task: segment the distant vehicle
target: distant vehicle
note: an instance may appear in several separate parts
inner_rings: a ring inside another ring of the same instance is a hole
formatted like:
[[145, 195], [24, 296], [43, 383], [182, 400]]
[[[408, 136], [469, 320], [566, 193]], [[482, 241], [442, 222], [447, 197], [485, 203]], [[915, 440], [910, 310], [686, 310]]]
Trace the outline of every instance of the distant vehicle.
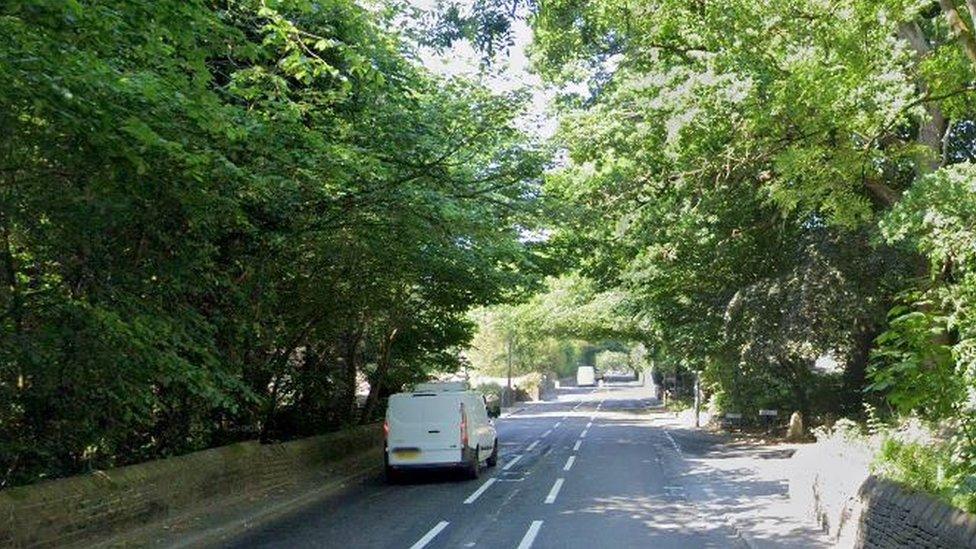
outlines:
[[488, 410], [485, 397], [479, 392], [470, 390], [465, 382], [419, 384], [412, 392], [394, 394], [390, 397], [384, 425], [385, 443], [385, 470], [388, 481], [397, 482], [405, 471], [429, 469], [462, 469], [468, 478], [478, 478], [483, 463], [489, 467], [496, 466], [498, 457], [497, 433], [491, 418], [498, 415], [497, 407]]
[[591, 366], [580, 366], [577, 370], [577, 386], [595, 386], [597, 380], [595, 368]]

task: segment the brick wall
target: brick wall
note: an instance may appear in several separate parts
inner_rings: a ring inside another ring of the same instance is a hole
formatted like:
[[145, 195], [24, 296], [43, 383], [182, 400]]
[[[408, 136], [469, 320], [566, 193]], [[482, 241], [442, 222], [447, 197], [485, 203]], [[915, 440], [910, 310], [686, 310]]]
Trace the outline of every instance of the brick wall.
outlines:
[[378, 426], [370, 425], [336, 433], [278, 444], [264, 445], [251, 441], [166, 459], [0, 491], [0, 547], [59, 547], [67, 545], [83, 545], [212, 502], [224, 502], [288, 491], [314, 480], [342, 473], [342, 458], [374, 452], [380, 460], [383, 434]]
[[939, 501], [925, 494], [910, 491], [895, 483], [871, 476], [860, 488], [859, 496], [863, 505], [858, 524], [857, 546], [873, 549], [910, 548], [954, 549], [976, 547], [976, 516], [964, 512]]

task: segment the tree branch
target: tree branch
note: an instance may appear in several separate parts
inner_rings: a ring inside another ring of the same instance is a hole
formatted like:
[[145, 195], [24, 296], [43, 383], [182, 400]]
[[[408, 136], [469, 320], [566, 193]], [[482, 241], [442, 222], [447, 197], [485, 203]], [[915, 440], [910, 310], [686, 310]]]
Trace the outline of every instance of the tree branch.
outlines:
[[[976, 69], [976, 37], [971, 29], [965, 23], [954, 4], [954, 0], [939, 0], [940, 5], [953, 34], [959, 42], [970, 61]], [[976, 8], [976, 1], [972, 0], [967, 0], [967, 5], [972, 14]]]

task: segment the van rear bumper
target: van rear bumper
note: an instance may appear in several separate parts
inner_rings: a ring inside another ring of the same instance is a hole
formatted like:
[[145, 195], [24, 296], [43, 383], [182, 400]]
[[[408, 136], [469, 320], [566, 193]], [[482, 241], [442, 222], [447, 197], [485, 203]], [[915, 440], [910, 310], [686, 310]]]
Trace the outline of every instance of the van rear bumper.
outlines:
[[474, 449], [457, 450], [457, 449], [449, 450], [423, 450], [418, 457], [410, 459], [398, 458], [396, 452], [387, 451], [387, 465], [398, 470], [425, 470], [447, 468], [459, 468], [464, 467], [469, 463], [474, 453]]

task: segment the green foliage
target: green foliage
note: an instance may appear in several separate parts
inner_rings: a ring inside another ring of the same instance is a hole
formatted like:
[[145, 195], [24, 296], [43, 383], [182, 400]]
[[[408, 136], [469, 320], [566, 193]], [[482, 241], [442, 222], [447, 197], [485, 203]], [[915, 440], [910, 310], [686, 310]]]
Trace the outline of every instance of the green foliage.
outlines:
[[[959, 2], [924, 3], [884, 0], [797, 2], [790, 0], [701, 2], [665, 0], [652, 4], [619, 0], [531, 2], [536, 67], [552, 84], [577, 84], [563, 94], [560, 141], [567, 151], [565, 164], [546, 177], [546, 188], [572, 216], [553, 236], [600, 295], [613, 295], [641, 335], [622, 338], [643, 341], [652, 351], [656, 368], [680, 379], [683, 372], [700, 371], [719, 408], [750, 411], [758, 407], [796, 408], [816, 414], [859, 414], [863, 388], [870, 383], [869, 398], [882, 397], [900, 414], [916, 413], [949, 426], [945, 452], [956, 466], [973, 457], [972, 418], [976, 409], [976, 355], [971, 321], [976, 317], [976, 261], [974, 171], [976, 140], [972, 131], [976, 110], [974, 13]], [[955, 4], [963, 22], [947, 17]], [[506, 2], [485, 0], [493, 11]]]
[[[438, 371], [458, 368], [457, 350], [474, 332], [465, 315], [470, 307], [498, 302], [535, 284], [538, 247], [520, 238], [538, 224], [538, 177], [548, 155], [515, 127], [521, 98], [495, 95], [472, 82], [440, 80], [416, 65], [409, 44], [391, 29], [398, 12], [387, 5], [368, 10], [352, 0], [198, 1], [50, 1], [5, 2], [0, 9], [0, 437], [0, 487], [184, 452], [244, 438], [308, 435], [372, 417], [386, 393]], [[358, 410], [356, 390], [363, 375], [372, 383], [365, 410]]]
[[888, 328], [876, 341], [877, 347], [873, 353], [873, 367], [870, 373], [872, 382], [868, 389], [886, 394], [887, 400], [898, 410], [905, 413], [914, 413], [935, 419], [951, 416], [957, 403], [966, 395], [964, 377], [955, 376], [955, 363], [952, 358], [950, 349], [938, 336], [944, 333], [944, 319], [922, 310], [913, 310], [906, 306], [899, 306], [891, 310]]
[[497, 383], [489, 382], [477, 386], [475, 389], [483, 394], [489, 401], [500, 402], [504, 388]]
[[507, 376], [510, 363], [513, 375], [518, 376], [534, 372], [555, 374], [558, 378], [573, 374], [582, 357], [584, 345], [581, 341], [552, 336], [536, 330], [532, 324], [525, 322], [523, 306], [500, 305], [471, 312], [477, 323], [477, 331], [465, 353], [473, 368], [484, 375]]
[[870, 389], [882, 393], [896, 412], [914, 414], [941, 425], [947, 434], [939, 444], [922, 444], [888, 441], [880, 458], [886, 475], [939, 495], [949, 502], [971, 511], [976, 510], [976, 356], [976, 325], [972, 324], [976, 305], [976, 232], [976, 164], [959, 164], [938, 170], [919, 181], [883, 221], [882, 228], [888, 241], [909, 245], [928, 261], [930, 275], [903, 296], [902, 303], [891, 310], [888, 330], [879, 337], [874, 355]]
[[671, 398], [668, 402], [666, 409], [671, 412], [678, 413], [691, 409], [694, 404], [694, 399], [691, 397], [684, 396], [682, 397], [677, 397]]
[[633, 370], [630, 360], [630, 355], [626, 352], [605, 350], [596, 354], [594, 365], [600, 372], [616, 371], [624, 371]]
[[904, 484], [917, 490], [932, 494], [949, 503], [969, 512], [976, 512], [976, 470], [971, 463], [963, 463], [952, 459], [951, 447], [945, 444], [937, 444], [900, 441], [894, 438], [888, 438], [882, 444], [873, 466], [875, 473]]

